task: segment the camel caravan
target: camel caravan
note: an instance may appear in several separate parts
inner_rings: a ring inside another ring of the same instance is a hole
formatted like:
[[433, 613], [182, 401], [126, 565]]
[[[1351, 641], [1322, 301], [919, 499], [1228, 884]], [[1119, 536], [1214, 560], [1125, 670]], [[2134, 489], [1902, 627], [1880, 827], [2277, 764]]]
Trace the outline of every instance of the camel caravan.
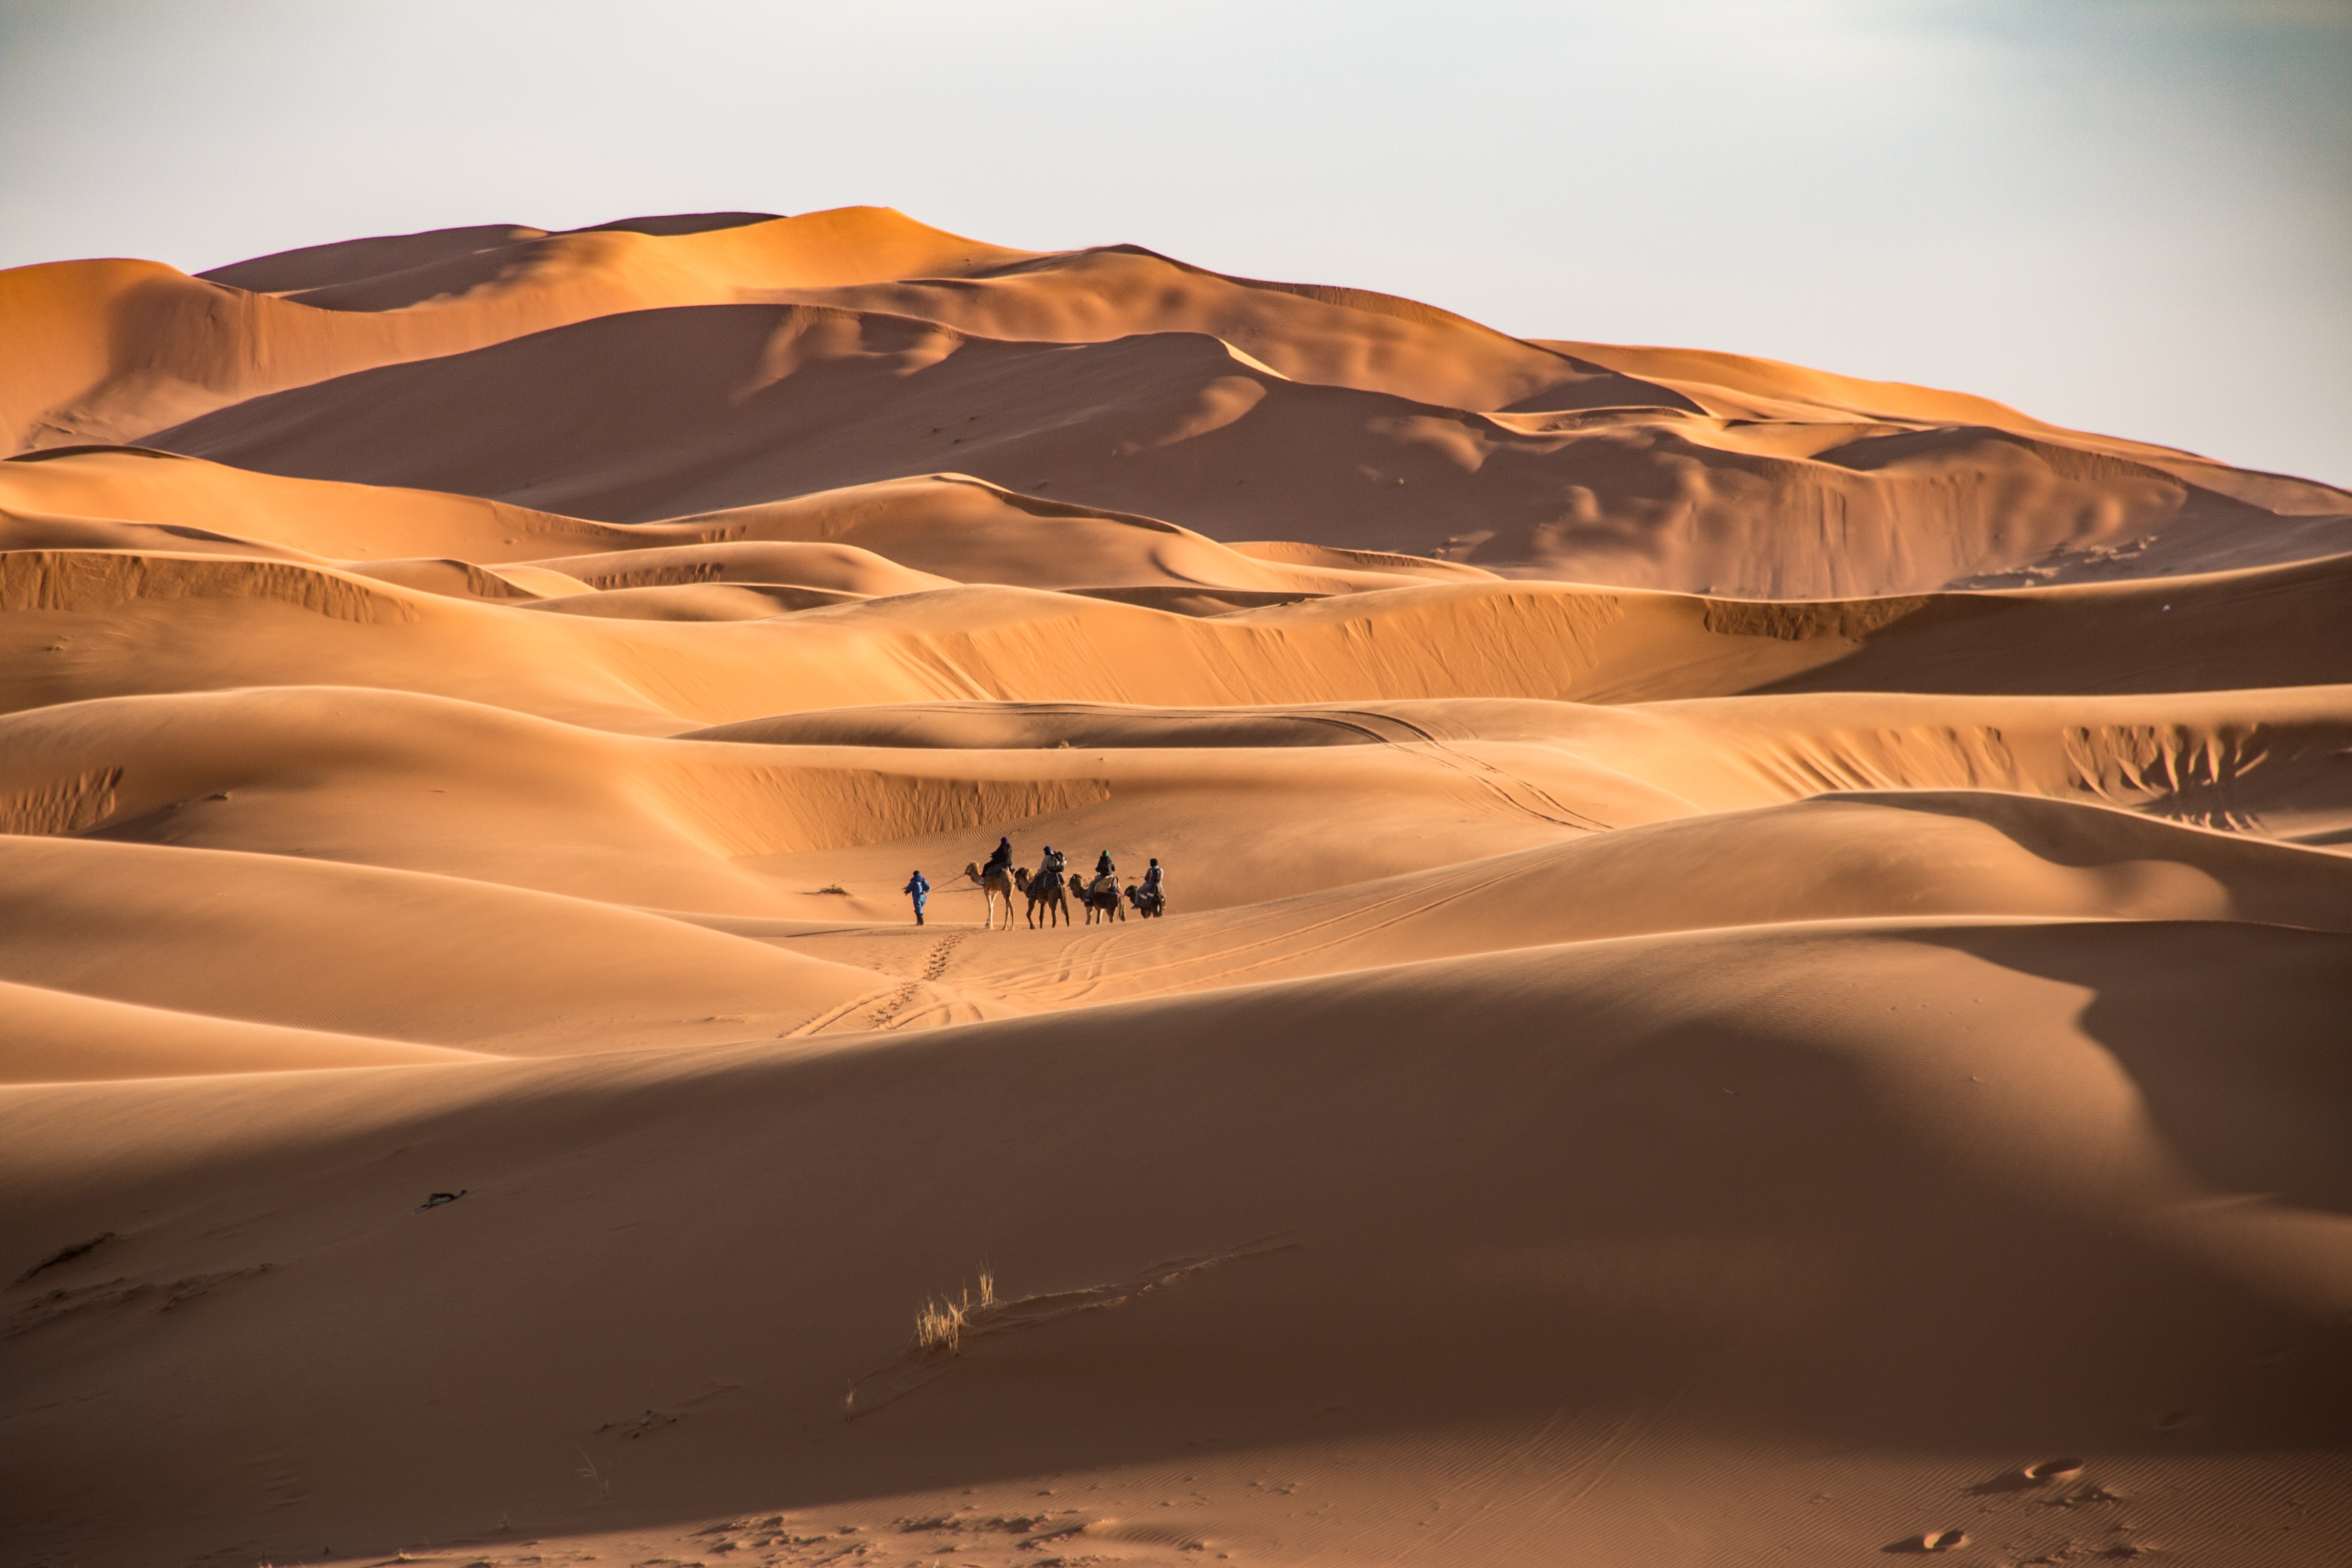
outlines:
[[[1166, 913], [1164, 871], [1155, 857], [1140, 882], [1121, 887], [1117, 867], [1107, 850], [1099, 856], [1091, 879], [1068, 870], [1066, 858], [1047, 845], [1036, 871], [1013, 865], [1011, 842], [1004, 838], [985, 866], [968, 862], [963, 877], [982, 890], [986, 900], [985, 929], [993, 929], [998, 900], [1003, 902], [1006, 931], [1011, 929], [1015, 894], [1025, 899], [1029, 929], [1050, 928], [1056, 921], [1070, 925], [1073, 901], [1085, 910], [1087, 924], [1126, 919], [1129, 907], [1141, 919], [1160, 918]], [[917, 923], [922, 923], [922, 900], [917, 897]], [[919, 871], [908, 889], [922, 880]]]

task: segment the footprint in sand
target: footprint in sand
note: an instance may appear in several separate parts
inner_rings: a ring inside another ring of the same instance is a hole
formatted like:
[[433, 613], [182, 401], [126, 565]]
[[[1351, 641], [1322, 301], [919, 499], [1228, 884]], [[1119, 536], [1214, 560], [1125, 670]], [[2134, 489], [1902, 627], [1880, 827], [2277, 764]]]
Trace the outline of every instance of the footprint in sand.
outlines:
[[926, 982], [936, 982], [943, 975], [956, 948], [966, 940], [970, 933], [959, 932], [947, 937], [935, 945], [926, 963], [921, 978]]
[[866, 1016], [868, 1025], [877, 1030], [893, 1027], [898, 1015], [915, 996], [920, 985], [939, 981], [943, 975], [956, 949], [971, 933], [959, 932], [945, 937], [932, 946], [919, 979], [906, 982], [888, 994], [875, 1009]]

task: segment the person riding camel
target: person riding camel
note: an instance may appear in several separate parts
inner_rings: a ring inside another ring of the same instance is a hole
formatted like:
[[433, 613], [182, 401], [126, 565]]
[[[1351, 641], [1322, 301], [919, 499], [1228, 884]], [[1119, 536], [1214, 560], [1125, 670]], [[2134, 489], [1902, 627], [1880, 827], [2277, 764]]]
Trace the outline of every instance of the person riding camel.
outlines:
[[1153, 913], [1165, 908], [1164, 870], [1158, 859], [1153, 857], [1137, 891], [1136, 901], [1139, 910]]
[[1095, 868], [1095, 874], [1097, 879], [1105, 877], [1117, 878], [1117, 868], [1107, 848], [1099, 854]]
[[1159, 896], [1163, 892], [1164, 871], [1157, 858], [1153, 858], [1150, 862], [1150, 866], [1143, 878], [1141, 887], [1148, 896]]
[[1008, 837], [1000, 837], [1000, 842], [983, 868], [982, 877], [983, 880], [997, 874], [1002, 873], [1009, 876], [1013, 858], [1013, 850]]
[[1034, 879], [1038, 881], [1058, 880], [1066, 869], [1066, 858], [1048, 845], [1044, 847], [1043, 857]]

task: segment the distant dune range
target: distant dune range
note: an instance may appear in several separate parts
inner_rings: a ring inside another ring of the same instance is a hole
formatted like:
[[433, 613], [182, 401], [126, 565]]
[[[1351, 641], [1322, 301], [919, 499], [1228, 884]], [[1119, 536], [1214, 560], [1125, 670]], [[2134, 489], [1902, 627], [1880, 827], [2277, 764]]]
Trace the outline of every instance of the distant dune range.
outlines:
[[[1021, 252], [859, 209], [639, 218], [563, 234], [502, 225], [330, 244], [188, 276], [149, 261], [72, 261], [0, 273], [0, 1559], [34, 1564], [730, 1563], [1866, 1563], [1913, 1552], [1990, 1566], [2131, 1559], [2333, 1567], [2352, 1535], [2352, 494], [2039, 421], [1986, 399], [1706, 352], [1512, 338], [1439, 309], [1356, 289], [1226, 278], [1130, 246]], [[1170, 915], [1036, 929], [959, 874], [997, 840], [1170, 870]], [[899, 889], [919, 866], [934, 886], [922, 928]]]

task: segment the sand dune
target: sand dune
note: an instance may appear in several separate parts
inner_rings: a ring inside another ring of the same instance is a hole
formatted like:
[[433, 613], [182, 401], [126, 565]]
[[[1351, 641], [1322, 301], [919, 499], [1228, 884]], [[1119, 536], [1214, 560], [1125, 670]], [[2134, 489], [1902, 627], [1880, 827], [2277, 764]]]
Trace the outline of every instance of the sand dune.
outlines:
[[[511, 604], [415, 590], [302, 563], [113, 551], [0, 552], [0, 604], [19, 612], [0, 624], [0, 710], [109, 696], [260, 685], [333, 684], [421, 691], [635, 733], [667, 733], [781, 711], [904, 701], [1066, 700], [1187, 705], [1510, 695], [1610, 703], [1801, 689], [2008, 693], [2210, 690], [2352, 680], [2352, 644], [2341, 615], [2343, 562], [2151, 584], [1785, 606], [1532, 584], [1436, 584], [1190, 618], [1094, 597], [976, 585], [845, 603], [728, 626], [514, 613]], [[1432, 641], [1448, 648], [1443, 661], [1419, 657]]]
[[[1211, 907], [1200, 913], [1083, 933], [1045, 957], [989, 945], [960, 950], [945, 978], [959, 993], [1034, 1011], [1559, 943], [1734, 926], [1953, 916], [2160, 921], [2234, 920], [2352, 931], [2352, 866], [2338, 857], [2240, 842], [2100, 810], [1994, 795], [1923, 792], [1829, 799], [1647, 824], [1391, 878], [1217, 908], [1213, 893], [1187, 893]], [[781, 944], [828, 957], [877, 952], [871, 935], [824, 932], [801, 936]]]
[[0, 1066], [6, 1081], [79, 1081], [181, 1077], [194, 1074], [251, 1073], [494, 1060], [485, 1053], [232, 1020], [0, 982], [0, 1005], [8, 1019], [10, 1046]]
[[[467, 879], [172, 847], [8, 837], [5, 842], [9, 942], [1, 980], [177, 1011], [515, 1055], [786, 1035], [887, 988], [869, 974], [609, 906], [504, 889]], [[136, 966], [121, 963], [124, 949], [140, 953]]]
[[[0, 271], [0, 316], [30, 334], [32, 352], [12, 354], [0, 385], [0, 437], [13, 451], [122, 438], [241, 400], [373, 366], [455, 353], [613, 312], [734, 300], [747, 289], [836, 285], [912, 275], [951, 277], [1023, 256], [929, 228], [887, 209], [854, 208], [742, 226], [664, 235], [624, 227], [553, 235], [513, 228], [501, 245], [479, 229], [410, 237], [414, 245], [363, 240], [331, 258], [294, 255], [216, 269], [209, 282], [148, 261], [68, 261]], [[291, 284], [309, 300], [279, 299], [258, 284]]]
[[[354, 287], [398, 277], [436, 276], [444, 266], [467, 258], [490, 258], [478, 264], [492, 276], [514, 267], [516, 249], [540, 241], [601, 233], [682, 235], [775, 221], [781, 214], [719, 213], [617, 221], [561, 235], [524, 226], [489, 225], [330, 243], [235, 263], [196, 275], [206, 281], [341, 309], [382, 310], [385, 305], [321, 297], [357, 291]], [[436, 297], [447, 290], [411, 290], [420, 298]]]
[[[1659, 409], [1487, 414], [1286, 377], [1213, 335], [1165, 331], [1073, 345], [980, 338], [917, 318], [807, 307], [737, 305], [610, 316], [469, 353], [385, 368], [257, 400], [144, 438], [160, 447], [278, 474], [459, 491], [613, 521], [654, 521], [677, 509], [729, 509], [950, 466], [1011, 489], [1166, 519], [1222, 540], [1277, 535], [1466, 559], [1536, 575], [1747, 596], [1806, 597], [1914, 593], [1967, 581], [2164, 574], [2352, 551], [2352, 500], [2332, 491], [2331, 512], [2281, 514], [2137, 461], [1989, 426], [1734, 420]], [[620, 388], [595, 379], [593, 365], [633, 365]]]
[[[1721, 354], [1509, 338], [1432, 307], [1358, 290], [1228, 279], [1125, 246], [1046, 255], [1002, 249], [929, 229], [887, 209], [853, 208], [786, 219], [732, 213], [551, 235], [515, 225], [348, 243], [217, 269], [200, 281], [140, 262], [69, 263], [8, 273], [6, 313], [47, 333], [20, 364], [5, 407], [20, 447], [142, 437], [269, 470], [473, 491], [617, 518], [682, 498], [703, 509], [756, 503], [934, 466], [946, 431], [1015, 395], [1018, 416], [971, 433], [956, 468], [1087, 505], [1158, 515], [1216, 537], [1299, 533], [1306, 515], [1332, 541], [1451, 555], [1541, 575], [1757, 596], [1916, 592], [1962, 581], [2061, 581], [2230, 568], [2352, 550], [2352, 498], [2329, 485], [2238, 470], [2166, 447], [2065, 431], [1988, 400]], [[532, 471], [503, 437], [436, 457], [394, 456], [419, 421], [446, 440], [446, 400], [497, 400], [507, 430], [519, 401], [572, 439], [563, 461]], [[865, 413], [828, 406], [866, 379], [919, 369], [920, 394]], [[570, 364], [630, 360], [584, 416]], [[825, 424], [820, 450], [777, 455], [772, 438], [810, 440], [812, 418]], [[1108, 379], [1123, 389], [1108, 405], [1085, 395]]]
[[[145, 261], [68, 262], [1, 276], [0, 870], [0, 1557], [11, 1563], [1843, 1563], [1936, 1550], [1985, 1567], [2129, 1558], [2331, 1568], [2352, 1552], [2352, 1167], [2343, 1047], [2352, 980], [2352, 495], [2116, 437], [2062, 430], [1990, 399], [1700, 351], [1517, 339], [1413, 300], [1218, 275], [1133, 247], [1013, 251], [857, 209], [639, 217], [567, 233], [501, 224], [314, 246], [190, 276]], [[1167, 868], [1167, 916], [994, 907], [964, 871], [1003, 835], [1019, 860]]]
[[[1673, 1506], [1712, 1552], [1738, 1560], [1759, 1531], [1832, 1561], [1954, 1524], [2044, 1552], [2095, 1532], [2199, 1554], [2329, 1522], [2231, 1479], [2230, 1452], [2338, 1443], [2346, 1358], [2317, 1325], [2348, 1281], [2312, 1262], [2340, 1247], [2343, 1130], [2308, 1098], [2333, 1070], [2346, 939], [2265, 928], [2126, 923], [1765, 931], [1505, 954], [882, 1041], [811, 1058], [742, 1048], [436, 1071], [17, 1091], [4, 1107], [11, 1195], [79, 1146], [60, 1134], [103, 1107], [127, 1144], [100, 1187], [49, 1192], [47, 1234], [120, 1237], [42, 1277], [63, 1299], [16, 1306], [57, 1348], [26, 1386], [22, 1469], [59, 1522], [105, 1506], [127, 1551], [251, 1539], [249, 1489], [275, 1501], [273, 1536], [473, 1540], [493, 1553], [556, 1531], [710, 1552], [670, 1521], [739, 1518], [726, 1540], [867, 1539], [893, 1557], [950, 1542], [986, 1563], [1055, 1528], [1092, 1553], [1176, 1561], [1185, 1541], [1259, 1558], [1333, 1560], [1332, 1536], [1417, 1539], [1448, 1520], [1447, 1557], [1563, 1561], [1633, 1552]], [[891, 1381], [910, 1304], [970, 1278], [985, 1254], [1003, 1299], [1128, 1303], [987, 1333], [928, 1382]], [[104, 1424], [122, 1461], [157, 1478], [133, 1518], [75, 1458]], [[2059, 1489], [1997, 1489], [2063, 1432], [2089, 1468]], [[2304, 1459], [2265, 1472], [2322, 1499], [2342, 1475]], [[470, 1304], [420, 1315], [380, 1295], [394, 1275], [410, 1300]], [[842, 1391], [863, 1378], [877, 1406], [845, 1424]], [[402, 1500], [380, 1488], [384, 1452], [404, 1455]], [[446, 1212], [413, 1213], [433, 1187], [468, 1193]], [[1185, 1260], [1233, 1259], [1136, 1294]], [[875, 1128], [893, 1129], [897, 1157], [875, 1169]], [[2221, 1019], [2256, 1053], [2200, 1037]], [[100, 1363], [114, 1387], [68, 1401]]]

